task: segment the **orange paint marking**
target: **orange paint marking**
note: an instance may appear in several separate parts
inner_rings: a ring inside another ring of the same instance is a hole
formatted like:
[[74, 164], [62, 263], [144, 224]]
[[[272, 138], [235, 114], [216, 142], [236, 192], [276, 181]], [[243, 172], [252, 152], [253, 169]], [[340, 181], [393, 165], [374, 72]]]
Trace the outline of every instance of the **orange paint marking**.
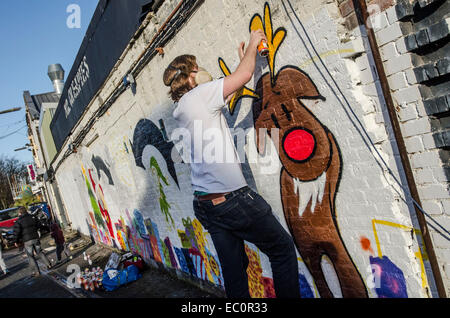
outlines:
[[371, 244], [370, 240], [366, 237], [362, 236], [364, 237], [361, 237], [360, 242], [363, 250], [370, 252], [373, 256], [374, 254], [374, 252], [372, 248], [371, 249]]

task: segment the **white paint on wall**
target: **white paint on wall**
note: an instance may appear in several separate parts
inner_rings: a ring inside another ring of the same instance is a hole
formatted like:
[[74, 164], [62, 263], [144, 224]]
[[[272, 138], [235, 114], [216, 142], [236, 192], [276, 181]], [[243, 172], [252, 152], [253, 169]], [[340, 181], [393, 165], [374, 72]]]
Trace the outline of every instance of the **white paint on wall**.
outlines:
[[324, 173], [315, 180], [307, 182], [303, 182], [297, 178], [294, 178], [294, 189], [295, 193], [299, 196], [299, 208], [298, 212], [300, 216], [302, 216], [309, 202], [311, 202], [311, 212], [314, 213], [316, 203], [321, 203], [323, 198], [325, 185], [326, 181], [326, 173]]
[[[86, 222], [92, 209], [81, 167], [94, 169], [91, 159], [93, 154], [107, 160], [115, 185], [109, 185], [106, 176], [102, 172], [100, 180], [93, 174], [94, 181], [102, 185], [109, 213], [114, 224], [122, 217], [126, 220], [126, 209], [131, 213], [136, 209], [157, 225], [161, 240], [169, 238], [173, 246], [182, 247], [177, 230], [184, 230], [183, 220], [195, 218], [192, 206], [192, 188], [190, 182], [190, 169], [187, 164], [175, 163], [179, 188], [168, 172], [165, 160], [155, 147], [147, 146], [143, 153], [144, 169], [136, 166], [131, 144], [135, 126], [140, 119], [150, 119], [157, 125], [159, 119], [163, 118], [168, 137], [175, 128], [175, 123], [171, 115], [175, 106], [168, 98], [167, 89], [162, 82], [162, 75], [166, 65], [179, 54], [188, 53], [196, 55], [198, 62], [216, 77], [222, 76], [217, 63], [217, 57], [223, 57], [228, 65], [238, 65], [237, 44], [248, 39], [248, 23], [255, 12], [263, 15], [263, 3], [257, 0], [230, 2], [213, 0], [204, 2], [190, 20], [166, 46], [164, 57], [156, 56], [136, 79], [138, 88], [135, 96], [127, 90], [92, 128], [99, 133], [99, 138], [88, 148], [82, 147], [62, 163], [56, 174], [63, 199], [73, 226], [85, 234], [89, 234]], [[364, 281], [368, 274], [364, 271], [370, 264], [370, 254], [361, 249], [360, 236], [368, 237], [376, 254], [377, 248], [373, 224], [374, 219], [410, 226], [408, 207], [399, 197], [401, 190], [392, 186], [392, 180], [386, 181], [385, 172], [378, 166], [372, 150], [368, 148], [354, 124], [355, 118], [351, 114], [341, 95], [333, 92], [336, 88], [316, 57], [312, 59], [308, 52], [312, 51], [309, 43], [306, 48], [298, 37], [294, 27], [304, 36], [299, 26], [291, 24], [277, 1], [268, 1], [272, 9], [273, 28], [284, 27], [288, 33], [276, 57], [276, 69], [286, 65], [302, 66], [327, 101], [316, 103], [305, 100], [305, 105], [333, 134], [339, 146], [343, 164], [342, 174], [336, 200], [336, 219], [344, 244]], [[316, 47], [362, 125], [378, 142], [388, 142], [387, 134], [383, 124], [376, 122], [374, 103], [358, 85], [360, 75], [353, 60], [343, 61], [337, 52], [340, 44], [338, 22], [334, 20], [326, 7], [312, 5], [310, 1], [296, 1], [297, 5], [309, 8], [308, 14], [299, 12]], [[375, 225], [382, 254], [388, 256], [402, 271], [406, 279], [408, 297], [425, 297], [421, 283], [420, 261], [414, 256], [418, 249], [417, 241], [408, 238], [409, 233], [394, 227]], [[249, 181], [272, 207], [274, 215], [287, 231], [280, 195], [280, 162], [272, 138], [266, 138], [266, 154], [258, 155], [262, 162], [276, 168], [266, 172], [262, 164], [248, 164]], [[295, 182], [295, 189], [300, 195], [300, 217], [309, 202], [322, 202], [325, 174], [314, 183]], [[175, 225], [168, 223], [159, 206], [159, 188], [148, 162], [153, 155], [169, 183], [164, 190]], [[251, 100], [243, 99], [232, 122], [234, 127], [251, 128], [252, 122]], [[254, 78], [247, 86], [253, 88], [261, 75], [268, 71], [267, 63], [259, 57]], [[118, 67], [117, 74], [123, 74], [141, 51], [132, 49], [124, 59], [124, 66]], [[342, 296], [335, 273], [328, 275], [327, 282], [335, 297]], [[300, 261], [299, 268], [317, 297], [314, 281], [305, 262]], [[257, 153], [254, 135], [249, 133], [245, 150], [248, 156]], [[271, 277], [270, 261], [260, 252], [263, 275]], [[217, 255], [210, 237], [205, 231], [208, 249], [213, 255]], [[332, 273], [330, 261], [323, 260], [322, 267], [326, 273]], [[107, 96], [112, 85], [107, 84], [99, 96]], [[385, 147], [383, 155], [387, 159], [394, 154]], [[152, 33], [150, 25], [143, 33], [148, 38]], [[137, 42], [145, 41], [140, 37]]]

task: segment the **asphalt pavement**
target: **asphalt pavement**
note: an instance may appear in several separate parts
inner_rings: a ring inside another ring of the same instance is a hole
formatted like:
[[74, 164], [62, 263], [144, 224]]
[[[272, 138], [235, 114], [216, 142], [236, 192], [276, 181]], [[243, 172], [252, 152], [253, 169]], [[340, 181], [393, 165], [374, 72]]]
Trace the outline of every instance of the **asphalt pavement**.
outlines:
[[72, 287], [70, 283], [73, 279], [74, 268], [80, 270], [91, 269], [98, 266], [104, 269], [112, 252], [120, 252], [92, 242], [89, 238], [84, 237], [73, 231], [64, 231], [66, 242], [72, 246], [71, 259], [63, 257], [63, 263], [56, 265], [56, 249], [53, 241], [48, 233], [41, 236], [41, 245], [46, 255], [54, 267], [48, 271], [41, 263], [41, 275], [37, 277], [31, 277], [32, 270], [24, 251], [14, 248], [3, 251], [4, 260], [10, 272], [9, 274], [0, 276], [0, 298], [140, 298], [221, 298], [225, 296], [223, 290], [211, 285], [207, 285], [203, 282], [192, 281], [187, 277], [180, 277], [180, 273], [173, 272], [147, 265], [140, 279], [123, 286], [114, 291], [110, 292], [100, 289], [92, 290], [86, 290], [81, 286]]
[[4, 260], [9, 270], [9, 274], [0, 276], [0, 298], [71, 298], [76, 297], [66, 289], [55, 282], [54, 280], [43, 274], [38, 277], [32, 277], [31, 274], [32, 269], [29, 265], [28, 260], [24, 251], [21, 251], [17, 248], [13, 248], [2, 252], [3, 254]]

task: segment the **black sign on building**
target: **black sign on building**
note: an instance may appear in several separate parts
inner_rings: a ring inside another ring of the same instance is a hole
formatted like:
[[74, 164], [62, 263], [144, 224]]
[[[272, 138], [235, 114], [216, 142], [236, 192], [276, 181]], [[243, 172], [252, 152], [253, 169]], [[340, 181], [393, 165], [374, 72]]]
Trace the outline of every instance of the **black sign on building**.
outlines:
[[110, 72], [129, 42], [131, 38], [140, 26], [142, 19], [148, 11], [155, 10], [155, 6], [159, 5], [164, 1], [132, 0], [99, 0], [99, 2], [70, 72], [66, 80], [65, 85], [54, 116], [50, 125], [56, 148], [58, 152], [73, 128], [80, 118], [85, 109], [106, 79]]

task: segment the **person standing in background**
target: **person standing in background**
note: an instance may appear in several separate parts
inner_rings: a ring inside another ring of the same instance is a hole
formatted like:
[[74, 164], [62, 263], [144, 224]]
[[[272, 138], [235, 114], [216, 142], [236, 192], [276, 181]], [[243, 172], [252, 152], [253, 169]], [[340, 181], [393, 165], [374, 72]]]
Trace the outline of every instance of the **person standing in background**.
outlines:
[[70, 254], [68, 253], [66, 248], [65, 245], [65, 239], [62, 231], [58, 224], [55, 222], [56, 223], [52, 223], [50, 228], [51, 230], [51, 235], [55, 242], [56, 247], [57, 263], [57, 264], [61, 262], [62, 251], [63, 252], [64, 251], [66, 258], [70, 258]]
[[20, 242], [23, 242], [24, 248], [29, 260], [30, 265], [32, 265], [35, 270], [31, 275], [35, 277], [40, 275], [40, 270], [36, 258], [39, 257], [42, 262], [46, 265], [47, 269], [51, 269], [51, 263], [45, 255], [42, 250], [38, 230], [39, 227], [38, 222], [34, 217], [27, 212], [26, 208], [22, 207], [19, 210], [19, 217], [15, 223], [13, 229], [14, 232], [15, 246], [18, 247]]
[[9, 273], [9, 270], [8, 270], [6, 265], [3, 259], [3, 257], [2, 252], [4, 247], [3, 238], [0, 238], [0, 267], [4, 274], [5, 275]]

